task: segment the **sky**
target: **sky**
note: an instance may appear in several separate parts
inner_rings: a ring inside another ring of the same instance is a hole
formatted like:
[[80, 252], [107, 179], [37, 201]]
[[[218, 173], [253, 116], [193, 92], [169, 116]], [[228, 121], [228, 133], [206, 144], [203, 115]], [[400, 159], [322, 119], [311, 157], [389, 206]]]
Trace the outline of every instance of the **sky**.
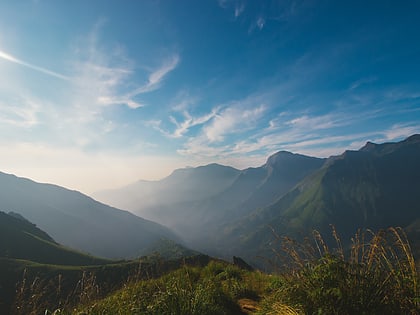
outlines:
[[399, 141], [420, 130], [420, 1], [200, 0], [132, 0], [17, 0], [0, 1], [0, 171], [89, 193], [108, 188], [120, 187], [141, 179], [155, 180], [165, 177], [177, 168], [218, 163], [242, 169], [264, 164], [268, 156], [280, 150], [320, 157], [340, 154], [347, 149], [359, 149], [367, 142]]

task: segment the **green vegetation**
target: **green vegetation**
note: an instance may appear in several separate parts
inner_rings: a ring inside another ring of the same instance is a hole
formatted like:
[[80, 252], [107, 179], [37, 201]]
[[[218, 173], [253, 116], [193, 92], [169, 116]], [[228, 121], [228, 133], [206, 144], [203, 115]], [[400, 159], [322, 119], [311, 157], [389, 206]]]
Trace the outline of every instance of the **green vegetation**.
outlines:
[[[256, 271], [249, 271], [225, 262], [210, 259], [204, 256], [170, 262], [164, 261], [144, 260], [136, 266], [129, 262], [116, 265], [100, 272], [92, 267], [79, 274], [79, 281], [73, 282], [74, 288], [69, 298], [62, 294], [57, 302], [58, 283], [49, 287], [42, 285], [41, 277], [37, 280], [40, 285], [36, 290], [37, 282], [27, 279], [26, 294], [18, 295], [21, 310], [16, 307], [16, 314], [64, 314], [68, 315], [125, 314], [253, 314], [407, 314], [420, 313], [419, 276], [409, 244], [402, 230], [392, 228], [374, 233], [367, 231], [357, 233], [352, 240], [352, 247], [345, 251], [334, 229], [332, 235], [336, 245], [331, 249], [317, 231], [313, 232], [313, 238], [300, 242], [279, 236], [279, 247], [275, 248], [277, 273], [271, 275]], [[125, 264], [125, 279], [118, 288], [104, 289], [106, 283], [115, 283], [115, 279], [104, 280], [104, 275], [109, 275], [112, 269], [120, 274]], [[39, 303], [47, 297], [54, 303]], [[60, 281], [65, 282], [64, 274]]]
[[0, 211], [0, 257], [3, 257], [28, 260], [41, 263], [64, 265], [95, 265], [110, 263], [111, 261], [94, 257], [69, 249], [58, 244], [46, 233], [38, 228], [33, 224], [23, 218], [16, 217]]
[[212, 261], [205, 267], [183, 267], [159, 278], [133, 283], [105, 299], [94, 303], [87, 307], [83, 307], [78, 311], [82, 314], [176, 314], [182, 315], [189, 314], [193, 315], [236, 314], [244, 314], [239, 304], [239, 300], [247, 298], [254, 299], [263, 291], [267, 276], [256, 272], [252, 273], [242, 270], [237, 267], [221, 262]]
[[149, 279], [153, 279], [186, 265], [191, 266], [205, 266], [209, 261], [209, 257], [204, 255], [198, 255], [193, 257], [174, 260], [163, 260], [157, 257], [144, 257], [138, 260], [117, 262], [100, 266], [65, 266], [41, 264], [23, 260], [0, 258], [0, 314], [9, 314], [35, 315], [42, 314], [46, 311], [61, 310], [71, 311], [77, 305], [84, 305], [94, 300], [103, 298], [127, 284]]
[[337, 246], [331, 251], [318, 232], [314, 231], [314, 243], [298, 243], [292, 239], [282, 238], [282, 251], [276, 252], [278, 259], [287, 259], [288, 272], [283, 272], [273, 287], [273, 294], [263, 301], [262, 314], [275, 313], [281, 307], [286, 307], [294, 311], [289, 314], [418, 314], [420, 310], [420, 298], [419, 277], [409, 244], [401, 229], [390, 228], [379, 232], [375, 234], [371, 232], [358, 232], [352, 240], [352, 245], [349, 251], [345, 252], [341, 246], [341, 242], [333, 228], [333, 233]]

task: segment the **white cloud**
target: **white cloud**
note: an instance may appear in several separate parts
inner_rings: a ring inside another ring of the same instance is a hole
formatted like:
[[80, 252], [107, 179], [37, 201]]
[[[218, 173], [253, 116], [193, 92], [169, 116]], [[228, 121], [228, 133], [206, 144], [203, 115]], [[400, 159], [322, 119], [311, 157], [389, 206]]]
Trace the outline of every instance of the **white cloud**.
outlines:
[[99, 38], [98, 34], [101, 25], [99, 23], [90, 34], [79, 42], [75, 50], [79, 53], [80, 59], [74, 62], [75, 71], [72, 80], [75, 84], [76, 103], [86, 103], [80, 106], [96, 107], [116, 105], [125, 105], [130, 108], [135, 109], [143, 106], [143, 104], [135, 99], [136, 96], [153, 91], [161, 87], [161, 84], [166, 76], [178, 65], [180, 59], [178, 54], [174, 54], [168, 58], [163, 60], [158, 68], [151, 71], [145, 84], [141, 84], [134, 88], [129, 88], [133, 85], [132, 78], [135, 73], [135, 65], [125, 54], [123, 49], [117, 45], [112, 49], [101, 49], [98, 46]]
[[256, 26], [261, 30], [262, 30], [264, 26], [266, 21], [264, 17], [263, 16], [259, 16], [256, 22]]
[[214, 109], [208, 114], [207, 114], [197, 117], [192, 117], [188, 112], [187, 110], [183, 111], [184, 120], [185, 121], [179, 122], [172, 116], [170, 116], [170, 121], [174, 124], [175, 124], [177, 128], [175, 130], [171, 135], [173, 137], [177, 138], [181, 137], [186, 133], [187, 133], [189, 129], [195, 126], [202, 125], [204, 124], [215, 117], [217, 117], [218, 108], [215, 109]]
[[165, 77], [172, 71], [176, 68], [180, 60], [179, 55], [175, 54], [163, 62], [161, 66], [155, 70], [149, 75], [148, 82], [144, 85], [137, 88], [130, 92], [125, 96], [128, 98], [132, 98], [140, 94], [141, 94], [153, 91], [159, 88], [161, 83]]
[[327, 115], [313, 116], [305, 115], [294, 118], [286, 122], [286, 124], [293, 128], [303, 128], [309, 130], [329, 129], [335, 127], [347, 125], [351, 122], [351, 118], [346, 115], [344, 118], [343, 115], [337, 114], [325, 114]]
[[236, 19], [238, 17], [244, 12], [245, 8], [245, 4], [242, 2], [237, 2], [235, 5], [235, 10], [234, 15]]
[[417, 123], [406, 123], [404, 124], [395, 124], [388, 129], [383, 132], [384, 137], [382, 141], [390, 141], [399, 140], [413, 134], [417, 134], [420, 133], [420, 125]]
[[245, 130], [251, 127], [255, 127], [255, 124], [265, 111], [266, 107], [265, 105], [260, 105], [253, 109], [244, 109], [239, 106], [235, 106], [229, 107], [219, 114], [215, 116], [210, 125], [205, 126], [204, 133], [207, 138], [210, 142], [219, 142], [223, 141], [225, 136], [232, 133]]
[[352, 83], [349, 89], [349, 90], [353, 90], [356, 89], [361, 86], [367, 84], [371, 83], [377, 80], [377, 78], [375, 77], [366, 77], [368, 78], [363, 78], [356, 81]]
[[6, 103], [0, 103], [0, 123], [20, 127], [28, 128], [38, 124], [39, 122], [38, 114], [40, 111], [40, 107], [38, 103], [34, 100], [29, 99], [24, 97], [17, 97], [17, 99], [12, 102], [10, 101]]

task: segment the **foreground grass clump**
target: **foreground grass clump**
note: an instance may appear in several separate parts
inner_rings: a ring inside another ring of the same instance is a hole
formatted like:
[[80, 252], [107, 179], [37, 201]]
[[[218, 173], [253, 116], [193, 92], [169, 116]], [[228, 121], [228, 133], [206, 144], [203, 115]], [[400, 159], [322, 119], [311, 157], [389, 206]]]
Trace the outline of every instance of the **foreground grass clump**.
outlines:
[[151, 279], [128, 284], [122, 289], [102, 300], [93, 303], [76, 311], [75, 314], [157, 314], [163, 315], [168, 314], [190, 315], [245, 314], [239, 304], [239, 300], [247, 298], [255, 301], [265, 288], [268, 276], [257, 272], [248, 272], [231, 265], [224, 263], [212, 261], [205, 267], [183, 267], [157, 279]]
[[278, 258], [285, 259], [288, 266], [272, 284], [272, 293], [262, 302], [260, 314], [416, 314], [420, 314], [420, 306], [418, 274], [408, 241], [401, 229], [391, 228], [385, 231], [358, 233], [352, 240], [351, 250], [345, 252], [333, 228], [333, 235], [337, 244], [336, 248], [330, 250], [318, 232], [314, 232], [314, 242], [299, 243], [289, 238], [282, 238], [282, 251], [276, 251]]

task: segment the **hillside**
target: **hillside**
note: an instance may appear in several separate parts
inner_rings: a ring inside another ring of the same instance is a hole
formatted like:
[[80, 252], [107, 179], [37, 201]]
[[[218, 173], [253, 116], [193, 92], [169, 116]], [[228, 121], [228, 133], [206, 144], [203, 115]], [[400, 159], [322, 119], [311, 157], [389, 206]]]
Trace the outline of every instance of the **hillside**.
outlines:
[[168, 177], [160, 181], [154, 182], [141, 181], [128, 187], [113, 191], [95, 194], [99, 199], [111, 201], [115, 205], [125, 208], [142, 216], [168, 226], [176, 232], [192, 247], [210, 253], [215, 253], [213, 241], [223, 225], [247, 215], [254, 210], [267, 205], [284, 194], [306, 176], [322, 166], [326, 160], [282, 151], [269, 157], [267, 161], [262, 167], [250, 168], [240, 171], [228, 167], [215, 164], [193, 168], [176, 170]]
[[158, 181], [146, 181], [142, 180], [127, 186], [120, 189], [108, 190], [94, 193], [93, 197], [105, 203], [112, 205], [121, 209], [125, 209], [136, 212], [142, 213], [141, 209], [172, 205], [174, 204], [205, 199], [222, 191], [231, 184], [240, 171], [230, 167], [224, 166], [217, 164], [210, 164], [205, 166], [200, 166], [195, 168], [191, 167], [176, 170], [166, 178]]
[[177, 240], [176, 235], [167, 228], [124, 211], [102, 204], [83, 194], [54, 185], [37, 183], [33, 181], [0, 172], [0, 209], [19, 213], [45, 231], [55, 240], [59, 243], [97, 256], [109, 258], [125, 258], [141, 256], [143, 250], [158, 240], [165, 238]]
[[69, 249], [62, 246], [57, 243], [46, 233], [38, 228], [33, 224], [26, 220], [18, 218], [0, 211], [0, 257], [9, 258], [30, 260], [35, 262], [62, 265], [88, 265], [109, 263], [109, 261], [86, 255]]
[[[417, 164], [420, 159], [420, 135], [414, 135], [401, 142], [378, 144], [369, 143], [358, 151], [347, 151], [339, 156], [331, 157], [321, 169], [305, 179], [291, 191], [270, 206], [260, 209], [233, 225], [226, 227], [225, 234], [221, 235], [219, 245], [227, 250], [228, 245], [234, 246], [241, 253], [253, 258], [260, 251], [268, 250], [274, 237], [270, 227], [282, 235], [305, 235], [314, 228], [325, 234], [330, 234], [330, 224], [334, 225], [344, 239], [348, 239], [360, 228], [378, 229], [393, 226], [407, 227], [420, 218], [420, 169]], [[411, 236], [416, 234], [411, 230]], [[226, 239], [231, 241], [226, 243]]]

